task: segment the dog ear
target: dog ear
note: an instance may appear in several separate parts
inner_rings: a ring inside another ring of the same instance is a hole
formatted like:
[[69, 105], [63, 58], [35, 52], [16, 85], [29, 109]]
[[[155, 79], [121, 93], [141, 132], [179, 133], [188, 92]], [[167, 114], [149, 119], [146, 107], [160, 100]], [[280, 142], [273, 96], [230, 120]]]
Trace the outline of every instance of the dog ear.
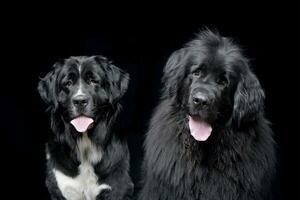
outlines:
[[180, 88], [180, 86], [185, 76], [185, 72], [186, 66], [184, 66], [186, 62], [187, 55], [187, 51], [184, 47], [172, 53], [167, 62], [163, 72], [163, 76], [162, 81], [165, 86], [164, 85], [163, 91], [162, 93], [163, 97], [173, 97], [177, 93]]
[[237, 88], [235, 92], [234, 99], [233, 118], [239, 126], [243, 123], [255, 120], [258, 115], [258, 114], [262, 112], [264, 108], [264, 103], [265, 95], [263, 90], [256, 76], [248, 69], [242, 77], [237, 86]]
[[112, 64], [109, 64], [109, 68], [111, 73], [109, 74], [110, 76], [109, 80], [113, 80], [109, 83], [110, 85], [110, 90], [112, 94], [113, 99], [111, 100], [115, 101], [119, 101], [122, 96], [124, 95], [127, 90], [129, 82], [129, 74], [125, 72], [119, 68]]
[[102, 66], [104, 71], [105, 71], [105, 75], [109, 81], [106, 81], [104, 85], [105, 88], [108, 87], [111, 94], [109, 99], [111, 103], [119, 101], [122, 96], [124, 95], [127, 90], [129, 82], [129, 74], [125, 72], [111, 63], [107, 58], [99, 55], [96, 56], [94, 56], [94, 58], [98, 64]]
[[60, 67], [60, 65], [59, 63], [55, 63], [53, 66], [54, 69], [47, 74], [43, 79], [42, 77], [38, 84], [38, 91], [40, 95], [40, 96], [46, 104], [50, 106], [50, 108], [56, 108], [58, 104], [56, 96], [56, 82], [58, 71]]

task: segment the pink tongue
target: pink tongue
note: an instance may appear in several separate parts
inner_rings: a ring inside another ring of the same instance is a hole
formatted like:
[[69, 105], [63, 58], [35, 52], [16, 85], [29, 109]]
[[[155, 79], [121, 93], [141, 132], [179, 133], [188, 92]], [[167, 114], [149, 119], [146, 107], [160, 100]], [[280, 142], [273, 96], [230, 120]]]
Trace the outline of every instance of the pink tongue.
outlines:
[[207, 123], [198, 118], [193, 117], [189, 116], [189, 126], [191, 134], [194, 138], [195, 140], [200, 141], [206, 141], [210, 135], [212, 130], [212, 127]]
[[83, 116], [79, 116], [81, 117], [78, 117], [74, 119], [70, 122], [75, 128], [78, 132], [86, 132], [90, 124], [92, 124], [94, 120], [91, 118]]

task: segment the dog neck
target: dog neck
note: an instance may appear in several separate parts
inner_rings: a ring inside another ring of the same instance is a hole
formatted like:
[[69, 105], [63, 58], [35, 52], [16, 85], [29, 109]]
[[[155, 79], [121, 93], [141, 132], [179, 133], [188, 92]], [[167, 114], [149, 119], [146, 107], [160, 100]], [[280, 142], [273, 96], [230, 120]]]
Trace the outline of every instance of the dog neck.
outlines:
[[100, 146], [96, 146], [92, 140], [89, 137], [87, 132], [83, 132], [81, 137], [78, 138], [77, 143], [77, 156], [78, 160], [82, 163], [87, 162], [94, 164], [98, 163], [101, 160], [102, 156], [102, 150]]

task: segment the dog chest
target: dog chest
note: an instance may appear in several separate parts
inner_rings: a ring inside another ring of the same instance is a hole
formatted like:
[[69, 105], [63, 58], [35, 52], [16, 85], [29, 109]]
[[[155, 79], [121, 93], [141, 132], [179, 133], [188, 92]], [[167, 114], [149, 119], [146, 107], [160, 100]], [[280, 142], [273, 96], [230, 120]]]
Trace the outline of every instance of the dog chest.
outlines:
[[90, 140], [86, 134], [84, 134], [81, 139], [79, 139], [77, 143], [78, 147], [77, 154], [81, 162], [79, 166], [79, 174], [75, 177], [70, 177], [64, 174], [60, 171], [56, 169], [52, 169], [55, 176], [58, 187], [62, 193], [63, 196], [68, 200], [95, 200], [97, 195], [104, 189], [111, 189], [110, 185], [104, 184], [100, 184], [97, 176], [94, 171], [93, 164], [94, 164], [100, 161], [102, 156], [101, 151], [96, 148]]
[[95, 173], [93, 168], [90, 164], [86, 163], [79, 165], [80, 170], [80, 174], [76, 177], [74, 178], [67, 176], [58, 170], [53, 169], [57, 183], [58, 187], [62, 193], [63, 196], [68, 200], [95, 200], [96, 197], [102, 190], [107, 189], [111, 189], [110, 185], [104, 184], [98, 184], [98, 179]]

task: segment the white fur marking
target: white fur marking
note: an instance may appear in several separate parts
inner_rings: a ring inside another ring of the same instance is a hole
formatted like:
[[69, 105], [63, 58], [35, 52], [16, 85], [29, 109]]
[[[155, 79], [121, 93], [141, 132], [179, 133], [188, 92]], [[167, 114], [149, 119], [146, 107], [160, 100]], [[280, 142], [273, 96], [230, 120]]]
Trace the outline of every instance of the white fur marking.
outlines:
[[74, 97], [82, 95], [85, 95], [82, 90], [82, 83], [80, 80], [79, 85], [77, 92], [74, 94]]
[[[82, 83], [80, 80], [78, 90], [77, 91], [74, 95], [74, 97], [81, 95], [85, 95], [82, 90]], [[79, 74], [81, 74], [82, 66], [83, 65], [79, 65], [78, 68]]]
[[92, 142], [88, 137], [87, 133], [83, 133], [83, 136], [77, 141], [78, 147], [77, 155], [81, 162], [79, 169], [79, 175], [73, 178], [65, 175], [61, 171], [54, 169], [53, 170], [58, 186], [62, 193], [64, 197], [68, 200], [95, 200], [97, 195], [103, 190], [107, 189], [111, 190], [110, 186], [106, 184], [98, 184], [98, 178], [94, 171], [94, 169], [92, 165], [100, 161], [102, 157], [101, 150], [97, 150], [96, 146]]
[[78, 65], [78, 70], [80, 75], [82, 70], [82, 65]]
[[96, 147], [88, 137], [87, 133], [85, 132], [86, 133], [81, 133], [83, 134], [81, 138], [77, 141], [78, 149], [77, 154], [78, 158], [82, 163], [84, 162], [88, 162], [94, 164], [99, 163], [102, 157], [102, 150]]

